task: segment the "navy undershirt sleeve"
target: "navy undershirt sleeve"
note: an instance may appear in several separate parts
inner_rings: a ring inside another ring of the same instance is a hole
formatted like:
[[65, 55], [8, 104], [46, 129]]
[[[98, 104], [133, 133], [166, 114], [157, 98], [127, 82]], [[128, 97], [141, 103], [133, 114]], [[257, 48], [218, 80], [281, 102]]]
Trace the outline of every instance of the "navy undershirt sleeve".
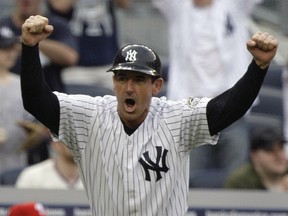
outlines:
[[259, 92], [264, 79], [267, 72], [268, 68], [262, 69], [258, 66], [253, 59], [249, 66], [247, 71], [241, 79], [231, 88], [218, 96], [214, 98], [208, 103], [207, 108], [207, 117], [209, 128], [210, 134], [214, 135], [222, 130], [243, 116], [249, 110], [257, 96]]
[[59, 124], [60, 114], [60, 107], [58, 99], [54, 93], [50, 89], [45, 81], [39, 56], [39, 52], [38, 45], [31, 47], [22, 44], [21, 67], [21, 86], [22, 96], [24, 108], [49, 129], [54, 134], [58, 135]]

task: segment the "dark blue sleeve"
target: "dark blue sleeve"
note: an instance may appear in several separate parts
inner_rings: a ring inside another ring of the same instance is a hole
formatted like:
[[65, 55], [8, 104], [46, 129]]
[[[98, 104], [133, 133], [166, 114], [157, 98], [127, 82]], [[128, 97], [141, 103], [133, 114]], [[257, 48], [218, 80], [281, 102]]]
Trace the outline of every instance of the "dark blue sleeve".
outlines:
[[21, 86], [22, 96], [24, 108], [49, 129], [53, 134], [58, 134], [60, 114], [60, 107], [59, 102], [57, 97], [50, 89], [45, 81], [39, 56], [39, 52], [38, 45], [33, 47], [29, 47], [22, 44], [22, 52], [21, 59], [22, 57], [21, 74]]
[[208, 103], [207, 108], [207, 117], [209, 128], [210, 134], [213, 135], [219, 132], [240, 118], [249, 110], [257, 96], [259, 92], [268, 69], [268, 68], [262, 70], [253, 60], [249, 66], [247, 71], [244, 75], [234, 86], [218, 96], [214, 98]]

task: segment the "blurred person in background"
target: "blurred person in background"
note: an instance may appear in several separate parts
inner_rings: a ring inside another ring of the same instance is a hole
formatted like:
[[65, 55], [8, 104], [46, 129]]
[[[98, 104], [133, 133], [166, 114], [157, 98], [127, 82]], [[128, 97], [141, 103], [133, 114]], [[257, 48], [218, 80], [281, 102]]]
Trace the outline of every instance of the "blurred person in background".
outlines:
[[51, 158], [34, 165], [28, 167], [23, 170], [20, 174], [16, 182], [16, 187], [19, 188], [56, 189], [83, 189], [83, 187], [76, 164], [73, 159], [72, 155], [69, 149], [65, 145], [58, 141], [51, 143], [51, 149], [53, 153]]
[[[49, 18], [51, 23], [56, 27], [54, 32], [46, 39], [42, 41], [39, 46], [40, 50], [40, 57], [46, 79], [51, 90], [65, 92], [66, 90], [62, 78], [62, 70], [66, 67], [74, 65], [78, 62], [78, 46], [76, 38], [72, 34], [68, 24], [64, 20], [52, 15], [46, 14]], [[24, 22], [29, 16], [37, 14], [44, 14], [44, 7], [43, 0], [14, 0], [11, 14], [0, 19], [0, 28], [2, 28], [11, 31], [14, 35], [19, 36], [21, 35], [21, 27]], [[28, 159], [32, 165], [35, 161], [39, 161], [47, 159], [49, 154], [48, 146], [42, 145], [36, 145], [30, 155], [29, 153]], [[20, 55], [16, 62], [11, 69], [12, 73], [20, 74], [21, 59]]]
[[[72, 34], [68, 24], [64, 20], [49, 14], [46, 15], [54, 26], [57, 26], [56, 31], [52, 34], [45, 40], [41, 41], [40, 47], [41, 56], [41, 60], [46, 79], [50, 88], [55, 91], [65, 92], [65, 87], [62, 80], [61, 73], [64, 68], [70, 66], [75, 65], [78, 61], [78, 46], [76, 38]], [[21, 34], [21, 27], [24, 22], [29, 16], [39, 14], [44, 14], [44, 7], [43, 0], [14, 0], [13, 10], [10, 16], [2, 17], [0, 20], [0, 27], [9, 28], [15, 35], [20, 36]], [[11, 70], [15, 73], [20, 74], [20, 57], [17, 62]]]
[[[251, 58], [242, 45], [248, 40], [249, 34], [247, 20], [254, 8], [262, 0], [236, 0], [232, 1], [228, 0], [152, 0], [153, 4], [164, 16], [168, 24], [169, 36], [169, 72], [167, 88], [167, 97], [172, 100], [184, 98], [189, 96], [196, 97], [202, 97], [204, 96], [213, 97], [217, 95], [233, 85], [246, 71], [245, 67], [249, 64]], [[248, 160], [249, 144], [249, 135], [248, 124], [244, 116], [227, 128], [222, 131], [217, 146], [206, 145], [191, 151], [190, 164], [190, 170], [192, 174], [198, 171], [209, 170], [227, 170], [227, 173], [244, 163]]]
[[[0, 172], [15, 169], [22, 168], [28, 165], [27, 153], [26, 149], [19, 150], [21, 145], [28, 145], [32, 146], [48, 138], [46, 131], [42, 125], [36, 122], [35, 118], [27, 112], [24, 109], [21, 96], [20, 81], [20, 76], [11, 72], [10, 69], [14, 64], [18, 57], [21, 49], [19, 37], [14, 35], [12, 31], [8, 28], [2, 27], [0, 29], [0, 105]], [[33, 124], [33, 128], [29, 127], [28, 124]]]
[[51, 14], [60, 16], [68, 21], [74, 36], [78, 39], [79, 47], [79, 61], [77, 66], [68, 68], [63, 75], [64, 79], [68, 82], [95, 84], [112, 89], [111, 78], [111, 74], [101, 72], [108, 70], [119, 47], [117, 23], [116, 9], [120, 8], [123, 9], [128, 8], [130, 0], [107, 0], [103, 1], [99, 0], [47, 0], [47, 7]]
[[[283, 125], [284, 135], [287, 140], [288, 138], [288, 60], [285, 65], [283, 67], [282, 77], [282, 81], [283, 103]], [[288, 145], [287, 144], [285, 149], [287, 159], [288, 157]]]
[[282, 133], [280, 129], [276, 128], [268, 127], [259, 127], [261, 128], [256, 128], [252, 135], [251, 145], [250, 150], [250, 162], [234, 171], [228, 177], [224, 187], [234, 189], [254, 189], [283, 192], [284, 191], [288, 191], [288, 163], [285, 154], [284, 146], [286, 142]]

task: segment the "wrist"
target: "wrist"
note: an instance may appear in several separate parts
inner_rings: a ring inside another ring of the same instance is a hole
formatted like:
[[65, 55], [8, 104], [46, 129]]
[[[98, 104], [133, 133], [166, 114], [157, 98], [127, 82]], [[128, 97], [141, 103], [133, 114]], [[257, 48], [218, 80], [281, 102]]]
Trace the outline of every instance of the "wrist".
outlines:
[[270, 64], [270, 62], [266, 63], [268, 62], [265, 63], [260, 61], [255, 60], [256, 64], [262, 69], [266, 69]]

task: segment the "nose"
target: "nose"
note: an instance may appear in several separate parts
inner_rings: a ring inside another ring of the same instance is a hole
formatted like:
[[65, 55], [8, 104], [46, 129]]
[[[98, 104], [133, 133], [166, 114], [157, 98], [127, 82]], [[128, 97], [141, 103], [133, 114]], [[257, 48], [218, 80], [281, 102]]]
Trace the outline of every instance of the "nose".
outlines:
[[134, 90], [134, 83], [133, 79], [128, 79], [127, 84], [127, 85], [126, 89], [127, 93], [132, 93]]
[[274, 152], [277, 157], [281, 158], [285, 158], [286, 157], [285, 150], [283, 146], [278, 145], [275, 147], [275, 151]]

